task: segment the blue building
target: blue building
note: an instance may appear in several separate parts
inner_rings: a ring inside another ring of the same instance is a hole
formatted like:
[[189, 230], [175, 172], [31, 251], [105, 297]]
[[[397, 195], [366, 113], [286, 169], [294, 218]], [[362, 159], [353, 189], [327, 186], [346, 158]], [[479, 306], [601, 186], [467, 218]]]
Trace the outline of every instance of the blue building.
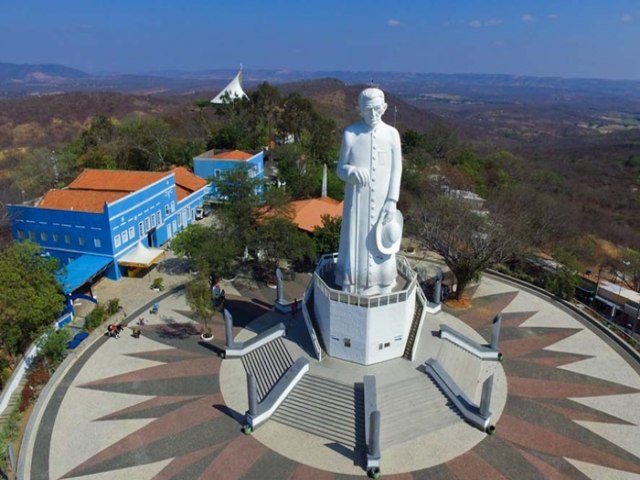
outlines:
[[[252, 152], [246, 152], [238, 150], [226, 151], [220, 151], [210, 150], [199, 155], [193, 158], [193, 163], [194, 173], [198, 176], [206, 179], [217, 178], [223, 176], [225, 172], [238, 168], [248, 168], [249, 176], [264, 179], [264, 151]], [[213, 199], [217, 199], [217, 193], [212, 185], [210, 193]]]
[[195, 220], [195, 209], [202, 205], [208, 186], [206, 181], [181, 167], [167, 172], [142, 172], [86, 169], [67, 188], [50, 190], [34, 205], [10, 205], [8, 209], [10, 217], [12, 236], [17, 241], [30, 240], [40, 245], [46, 253], [57, 258], [65, 269], [63, 287], [67, 294], [103, 273], [115, 280], [151, 266], [158, 261], [164, 250], [158, 248]]

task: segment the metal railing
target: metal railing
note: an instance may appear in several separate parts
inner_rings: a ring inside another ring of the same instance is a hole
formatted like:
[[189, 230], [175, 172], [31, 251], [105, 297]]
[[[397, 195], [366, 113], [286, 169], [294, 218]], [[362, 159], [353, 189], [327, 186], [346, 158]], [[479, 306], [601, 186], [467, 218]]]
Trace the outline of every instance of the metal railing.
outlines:
[[313, 326], [310, 315], [308, 311], [308, 303], [312, 290], [313, 283], [310, 281], [304, 293], [302, 305], [303, 317], [307, 330], [309, 334], [316, 357], [320, 361], [322, 361], [322, 351], [317, 335], [321, 332], [316, 332]]
[[400, 256], [396, 256], [398, 272], [408, 281], [408, 285], [404, 290], [387, 294], [368, 296], [363, 296], [346, 292], [329, 287], [323, 278], [332, 273], [335, 269], [338, 253], [324, 255], [321, 259], [314, 273], [314, 280], [315, 288], [322, 292], [330, 300], [366, 308], [375, 308], [403, 302], [412, 296], [417, 284], [417, 275], [411, 268], [405, 257]]

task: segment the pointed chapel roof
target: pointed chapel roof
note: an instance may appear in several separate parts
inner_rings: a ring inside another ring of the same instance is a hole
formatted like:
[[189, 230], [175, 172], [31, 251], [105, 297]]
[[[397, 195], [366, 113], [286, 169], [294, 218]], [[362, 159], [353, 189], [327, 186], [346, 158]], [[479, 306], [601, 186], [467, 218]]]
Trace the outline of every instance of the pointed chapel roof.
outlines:
[[224, 103], [225, 94], [229, 93], [229, 98], [232, 100], [243, 98], [248, 98], [243, 90], [241, 85], [242, 79], [242, 69], [238, 73], [220, 93], [210, 101], [214, 104], [220, 104]]

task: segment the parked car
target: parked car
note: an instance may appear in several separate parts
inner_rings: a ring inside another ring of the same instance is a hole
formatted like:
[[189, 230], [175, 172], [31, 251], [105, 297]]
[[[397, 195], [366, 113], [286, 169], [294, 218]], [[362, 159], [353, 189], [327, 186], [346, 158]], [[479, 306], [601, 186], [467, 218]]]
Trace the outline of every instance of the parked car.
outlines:
[[200, 220], [210, 215], [211, 211], [210, 207], [206, 206], [203, 206], [196, 208], [195, 214], [195, 218], [196, 220]]

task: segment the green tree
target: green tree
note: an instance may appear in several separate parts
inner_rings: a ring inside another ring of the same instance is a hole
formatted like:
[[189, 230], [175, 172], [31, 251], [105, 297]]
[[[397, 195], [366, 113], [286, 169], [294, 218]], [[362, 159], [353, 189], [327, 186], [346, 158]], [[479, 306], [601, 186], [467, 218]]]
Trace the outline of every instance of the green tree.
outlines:
[[39, 350], [38, 355], [49, 365], [55, 365], [61, 362], [65, 356], [67, 348], [67, 343], [71, 338], [71, 334], [68, 328], [63, 328], [56, 330], [51, 325], [41, 330], [37, 343]]
[[249, 93], [249, 105], [248, 109], [249, 125], [252, 136], [258, 145], [268, 145], [270, 141], [276, 133], [277, 126], [282, 109], [281, 105], [282, 99], [279, 90], [271, 85], [267, 82], [263, 82], [256, 88]]
[[261, 221], [257, 228], [253, 246], [261, 262], [269, 274], [272, 274], [282, 261], [286, 261], [292, 264], [303, 264], [312, 260], [315, 256], [315, 246], [312, 239], [306, 234], [300, 231], [290, 219], [277, 216]]
[[336, 123], [333, 119], [324, 117], [314, 111], [309, 128], [309, 139], [306, 149], [310, 157], [322, 163], [332, 162], [336, 160], [339, 154], [338, 149], [338, 143]]
[[245, 165], [226, 171], [222, 176], [211, 179], [212, 184], [220, 198], [224, 200], [217, 212], [226, 235], [234, 240], [244, 247], [249, 245], [260, 215], [259, 207], [263, 202], [264, 183], [261, 179], [251, 176], [249, 168]]
[[315, 250], [319, 256], [320, 255], [337, 252], [339, 247], [340, 233], [342, 221], [342, 217], [334, 217], [326, 214], [322, 216], [322, 226], [315, 226], [313, 233], [313, 238], [315, 245]]
[[41, 255], [40, 247], [30, 242], [23, 242], [11, 246], [0, 253], [0, 347], [13, 356], [24, 350], [35, 337], [41, 328], [53, 322], [64, 306], [64, 297], [55, 278], [55, 272], [58, 264], [57, 260]]
[[292, 92], [283, 99], [282, 106], [282, 113], [280, 117], [280, 122], [279, 129], [283, 134], [290, 133], [294, 135], [297, 142], [301, 139], [303, 132], [309, 131], [316, 114], [313, 108], [312, 102], [297, 92]]
[[177, 256], [189, 259], [198, 271], [204, 271], [215, 277], [225, 276], [230, 273], [236, 257], [240, 254], [241, 245], [214, 225], [206, 227], [199, 224], [192, 224], [176, 235], [171, 242], [171, 247]]
[[215, 313], [213, 308], [211, 288], [206, 272], [200, 271], [196, 277], [186, 284], [186, 300], [189, 307], [197, 318], [204, 323], [204, 328], [203, 333], [210, 333], [210, 329], [208, 323], [213, 317]]
[[120, 144], [119, 155], [117, 159], [119, 168], [149, 171], [163, 170], [170, 164], [171, 160], [169, 156], [170, 148], [171, 131], [169, 125], [164, 121], [158, 118], [135, 117], [123, 121], [117, 128], [118, 141]]
[[575, 256], [571, 253], [565, 250], [555, 250], [553, 256], [556, 266], [554, 272], [546, 272], [543, 279], [544, 288], [549, 291], [567, 300], [574, 297], [576, 288], [580, 283], [580, 277], [578, 273], [582, 268]]
[[303, 153], [302, 146], [298, 143], [287, 145], [279, 147], [276, 153], [278, 161], [278, 175], [280, 180], [285, 182], [287, 190], [289, 191], [293, 199], [302, 199], [314, 197], [318, 195], [320, 187], [322, 171], [320, 164]]

